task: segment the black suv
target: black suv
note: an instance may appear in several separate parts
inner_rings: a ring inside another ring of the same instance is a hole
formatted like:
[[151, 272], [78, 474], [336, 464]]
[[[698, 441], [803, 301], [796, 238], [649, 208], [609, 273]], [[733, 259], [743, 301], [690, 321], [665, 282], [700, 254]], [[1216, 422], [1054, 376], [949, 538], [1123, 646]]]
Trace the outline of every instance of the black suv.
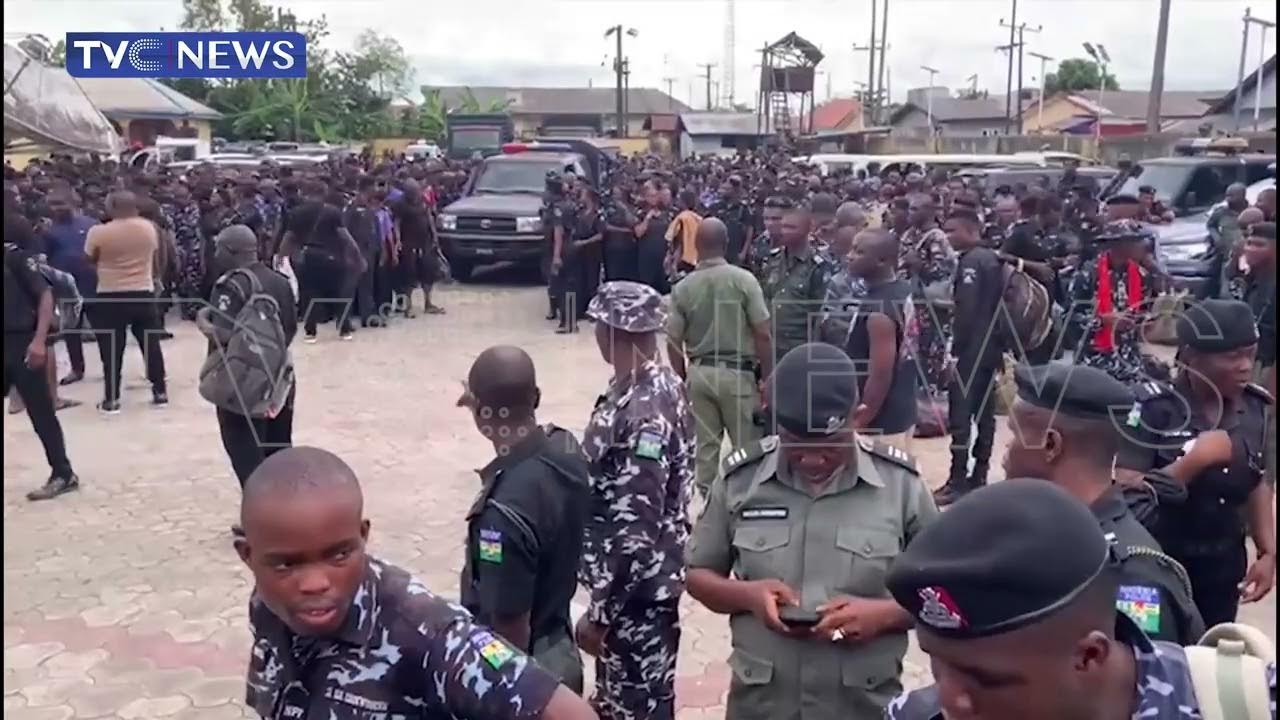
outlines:
[[1237, 182], [1249, 185], [1274, 175], [1275, 155], [1243, 153], [1168, 157], [1139, 161], [1136, 175], [1130, 175], [1112, 189], [1113, 194], [1125, 193], [1137, 196], [1140, 186], [1152, 186], [1155, 190], [1157, 199], [1175, 214], [1173, 223], [1153, 226], [1157, 236], [1157, 256], [1162, 266], [1173, 279], [1175, 287], [1199, 294], [1211, 273], [1212, 251], [1207, 224], [1210, 209], [1224, 200], [1227, 187]]
[[596, 157], [588, 150], [558, 141], [541, 144], [508, 144], [502, 153], [485, 159], [467, 185], [463, 197], [443, 209], [438, 216], [439, 235], [454, 276], [460, 280], [469, 279], [475, 266], [505, 261], [529, 265], [538, 265], [544, 251], [544, 231], [540, 216], [546, 177], [549, 171], [571, 173], [594, 184], [597, 177]]

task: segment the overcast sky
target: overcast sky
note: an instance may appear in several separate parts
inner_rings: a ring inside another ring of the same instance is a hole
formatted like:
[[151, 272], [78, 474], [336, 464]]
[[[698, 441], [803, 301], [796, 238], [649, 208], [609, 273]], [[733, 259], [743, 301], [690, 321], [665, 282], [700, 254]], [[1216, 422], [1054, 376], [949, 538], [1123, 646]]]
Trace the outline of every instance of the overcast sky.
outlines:
[[[608, 26], [621, 22], [639, 32], [636, 38], [627, 37], [624, 51], [632, 60], [632, 85], [665, 88], [664, 78], [672, 78], [675, 97], [701, 108], [705, 92], [699, 63], [717, 63], [712, 80], [722, 81], [728, 0], [348, 0], [297, 0], [287, 4], [300, 16], [327, 16], [331, 30], [329, 45], [345, 50], [366, 27], [394, 36], [406, 47], [415, 67], [415, 84], [444, 84], [555, 86], [611, 86], [613, 41], [602, 36]], [[941, 70], [934, 84], [961, 88], [976, 73], [979, 87], [1003, 94], [1006, 80], [1005, 56], [994, 48], [1009, 41], [1009, 31], [998, 24], [1009, 16], [1011, 0], [889, 0], [889, 82], [896, 100], [909, 88], [928, 84], [924, 64]], [[733, 57], [735, 98], [750, 101], [755, 91], [759, 48], [793, 30], [822, 48], [828, 57], [819, 65], [818, 97], [849, 95], [855, 80], [866, 80], [868, 55], [850, 47], [868, 42], [871, 0], [735, 0], [736, 42]], [[1027, 49], [1057, 58], [1083, 56], [1082, 42], [1105, 44], [1122, 89], [1146, 89], [1150, 82], [1159, 0], [1020, 0], [1019, 20], [1044, 29], [1026, 36]], [[1249, 0], [1173, 0], [1166, 88], [1185, 90], [1220, 90], [1235, 85], [1241, 38], [1241, 17]], [[4, 0], [5, 32], [41, 32], [55, 39], [70, 31], [139, 31], [176, 28], [182, 14], [179, 0]], [[1039, 82], [1039, 61], [1027, 56], [1023, 78], [1029, 87]], [[1256, 12], [1274, 20], [1273, 3], [1253, 2]], [[1258, 45], [1255, 30], [1249, 54], [1249, 68], [1256, 66]], [[1274, 33], [1268, 33], [1266, 53], [1274, 53]]]

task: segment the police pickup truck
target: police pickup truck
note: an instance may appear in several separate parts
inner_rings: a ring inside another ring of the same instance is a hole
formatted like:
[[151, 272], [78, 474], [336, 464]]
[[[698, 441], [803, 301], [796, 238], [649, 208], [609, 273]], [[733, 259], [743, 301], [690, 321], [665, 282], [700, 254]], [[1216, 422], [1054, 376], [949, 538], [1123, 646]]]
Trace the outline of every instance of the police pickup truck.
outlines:
[[501, 153], [485, 159], [473, 172], [461, 198], [442, 209], [438, 216], [438, 233], [454, 277], [466, 281], [478, 265], [507, 262], [530, 266], [539, 266], [544, 249], [544, 230], [540, 216], [547, 172], [571, 173], [595, 186], [603, 174], [604, 153], [584, 140], [551, 138], [528, 143], [517, 142], [503, 145]]

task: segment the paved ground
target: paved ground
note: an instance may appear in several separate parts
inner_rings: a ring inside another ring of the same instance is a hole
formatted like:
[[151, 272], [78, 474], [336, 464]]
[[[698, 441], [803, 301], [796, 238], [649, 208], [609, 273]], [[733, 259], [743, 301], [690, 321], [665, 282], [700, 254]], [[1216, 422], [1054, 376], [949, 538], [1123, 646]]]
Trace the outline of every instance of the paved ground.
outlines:
[[[9, 418], [4, 438], [4, 713], [14, 719], [119, 717], [238, 718], [248, 714], [239, 701], [249, 640], [244, 619], [250, 580], [232, 552], [228, 528], [237, 513], [238, 489], [219, 444], [213, 413], [195, 392], [194, 379], [204, 347], [191, 325], [172, 323], [179, 336], [164, 346], [171, 379], [171, 406], [152, 409], [137, 351], [128, 351], [124, 414], [100, 418], [91, 407], [101, 389], [100, 366], [91, 358], [89, 379], [66, 394], [86, 403], [60, 414], [84, 489], [54, 502], [29, 505], [22, 496], [48, 474], [37, 441], [24, 418]], [[580, 431], [607, 376], [589, 332], [569, 337], [553, 335], [543, 320], [544, 291], [501, 276], [499, 284], [450, 287], [441, 294], [449, 315], [399, 322], [394, 328], [361, 332], [354, 343], [338, 343], [331, 327], [322, 331], [320, 344], [296, 348], [300, 382], [295, 441], [330, 448], [350, 462], [364, 483], [374, 553], [413, 571], [441, 594], [456, 595], [464, 514], [477, 483], [472, 470], [487, 462], [489, 450], [454, 401], [471, 360], [485, 347], [500, 342], [525, 346], [537, 363], [544, 398], [540, 417]], [[728, 645], [726, 620], [686, 600], [678, 685], [681, 720], [722, 717]], [[933, 484], [945, 473], [945, 444], [936, 441], [918, 446]], [[1275, 637], [1274, 596], [1245, 614]], [[913, 648], [905, 678], [911, 686], [925, 681], [927, 667]]]

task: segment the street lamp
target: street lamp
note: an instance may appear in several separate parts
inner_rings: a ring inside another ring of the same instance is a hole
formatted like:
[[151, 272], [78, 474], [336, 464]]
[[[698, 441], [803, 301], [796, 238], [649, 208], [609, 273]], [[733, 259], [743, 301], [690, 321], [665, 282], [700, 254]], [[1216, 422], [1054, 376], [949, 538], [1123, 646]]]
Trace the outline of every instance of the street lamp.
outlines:
[[1083, 45], [1086, 52], [1094, 61], [1100, 72], [1100, 78], [1097, 101], [1098, 109], [1096, 115], [1095, 137], [1100, 138], [1102, 131], [1102, 122], [1103, 102], [1107, 77], [1107, 66], [1111, 60], [1104, 46], [1099, 43], [1096, 47], [1086, 41]]
[[929, 74], [929, 80], [926, 91], [927, 95], [926, 107], [927, 117], [927, 124], [929, 128], [930, 134], [933, 134], [933, 121], [932, 114], [934, 77], [941, 71], [928, 66], [921, 65], [920, 68]]
[[638, 36], [638, 31], [633, 28], [625, 28], [621, 24], [612, 26], [606, 30], [604, 37], [616, 36], [616, 52], [614, 66], [616, 77], [616, 97], [617, 135], [619, 139], [626, 137], [627, 130], [625, 105], [624, 100], [624, 74], [625, 70], [623, 56], [622, 38], [624, 33], [628, 36], [634, 38]]

